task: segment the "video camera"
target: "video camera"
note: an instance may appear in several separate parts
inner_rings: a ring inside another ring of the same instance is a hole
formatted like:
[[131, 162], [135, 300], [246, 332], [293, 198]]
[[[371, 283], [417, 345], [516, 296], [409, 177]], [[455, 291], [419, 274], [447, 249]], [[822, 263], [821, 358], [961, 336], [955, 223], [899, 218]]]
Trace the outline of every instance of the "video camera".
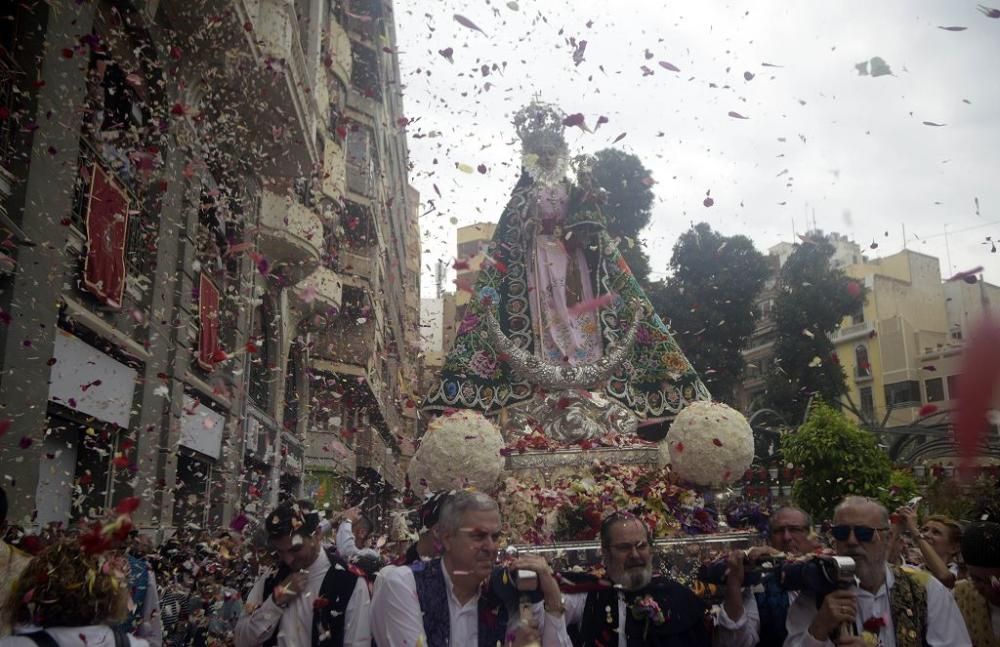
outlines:
[[[817, 600], [821, 600], [828, 594], [836, 590], [849, 587], [855, 581], [856, 565], [852, 558], [832, 555], [811, 555], [802, 559], [790, 559], [784, 554], [763, 556], [746, 564], [743, 586], [753, 586], [761, 583], [764, 577], [770, 574], [777, 578], [778, 586], [787, 591], [803, 591], [812, 593]], [[698, 579], [705, 584], [723, 585], [727, 582], [728, 560], [720, 559], [703, 565], [699, 568]]]

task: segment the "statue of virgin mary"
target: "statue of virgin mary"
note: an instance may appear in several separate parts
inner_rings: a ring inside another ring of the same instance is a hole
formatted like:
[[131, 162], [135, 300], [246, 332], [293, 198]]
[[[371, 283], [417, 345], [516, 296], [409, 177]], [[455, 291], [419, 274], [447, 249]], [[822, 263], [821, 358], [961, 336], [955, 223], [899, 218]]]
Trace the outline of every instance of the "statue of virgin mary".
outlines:
[[601, 209], [604, 193], [592, 180], [587, 157], [570, 164], [564, 133], [564, 116], [556, 107], [535, 101], [515, 114], [514, 124], [522, 144], [522, 174], [502, 214], [441, 375], [424, 402], [423, 410], [473, 409], [504, 420], [517, 411], [537, 416], [555, 407], [573, 409], [580, 403], [584, 417], [547, 428], [545, 432], [567, 441], [598, 435], [607, 427], [634, 432], [638, 424], [668, 423], [688, 402], [711, 399], [708, 391], [635, 279], [607, 231]]

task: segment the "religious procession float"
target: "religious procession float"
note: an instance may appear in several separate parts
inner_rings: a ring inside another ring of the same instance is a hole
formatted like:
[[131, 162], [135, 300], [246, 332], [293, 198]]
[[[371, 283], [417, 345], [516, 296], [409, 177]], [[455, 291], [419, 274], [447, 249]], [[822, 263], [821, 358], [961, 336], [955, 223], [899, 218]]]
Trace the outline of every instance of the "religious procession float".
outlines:
[[697, 564], [703, 553], [748, 543], [751, 534], [727, 531], [716, 509], [716, 495], [751, 465], [754, 445], [750, 426], [742, 415], [727, 406], [711, 402], [710, 394], [631, 273], [606, 228], [601, 211], [603, 191], [593, 183], [587, 157], [570, 161], [563, 133], [567, 118], [553, 106], [535, 102], [517, 113], [514, 123], [523, 146], [523, 173], [501, 217], [439, 380], [425, 399], [422, 411], [434, 416], [409, 467], [408, 479], [415, 494], [472, 485], [497, 497], [508, 536], [514, 543], [553, 553], [569, 563], [595, 563], [600, 520], [617, 509], [635, 512], [652, 528], [673, 570], [683, 563]]

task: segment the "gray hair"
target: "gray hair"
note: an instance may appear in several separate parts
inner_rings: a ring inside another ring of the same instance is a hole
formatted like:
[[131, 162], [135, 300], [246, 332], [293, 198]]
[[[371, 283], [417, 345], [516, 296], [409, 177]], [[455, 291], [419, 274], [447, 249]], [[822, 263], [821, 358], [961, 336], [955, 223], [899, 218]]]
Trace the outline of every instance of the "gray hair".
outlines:
[[481, 491], [465, 490], [457, 490], [450, 493], [442, 507], [439, 517], [437, 528], [441, 534], [451, 534], [462, 526], [464, 516], [468, 512], [499, 512], [498, 503], [491, 497]]
[[834, 518], [843, 508], [858, 506], [874, 506], [878, 508], [880, 512], [882, 525], [888, 526], [890, 520], [889, 513], [886, 507], [877, 500], [866, 497], [852, 495], [844, 498], [834, 509]]
[[795, 512], [801, 514], [804, 518], [806, 523], [805, 524], [810, 531], [813, 526], [813, 520], [811, 515], [804, 510], [795, 506], [787, 505], [783, 505], [774, 510], [769, 517], [768, 524], [769, 530], [775, 516], [783, 512]]

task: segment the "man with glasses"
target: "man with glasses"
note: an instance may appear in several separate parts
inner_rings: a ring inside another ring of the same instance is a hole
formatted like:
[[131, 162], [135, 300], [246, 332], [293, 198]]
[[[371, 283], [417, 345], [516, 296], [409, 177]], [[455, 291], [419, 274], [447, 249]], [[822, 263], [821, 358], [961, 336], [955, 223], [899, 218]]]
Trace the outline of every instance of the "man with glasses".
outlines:
[[[739, 609], [727, 608], [731, 615], [737, 618], [732, 629], [718, 628], [714, 638], [706, 619], [707, 610], [704, 603], [688, 588], [667, 578], [653, 574], [651, 537], [648, 527], [635, 515], [617, 511], [603, 521], [600, 534], [602, 555], [606, 572], [605, 579], [563, 574], [574, 583], [565, 587], [565, 613], [561, 620], [567, 628], [573, 647], [630, 647], [638, 645], [682, 647], [688, 646], [733, 645], [752, 647], [756, 642], [756, 633], [749, 632], [756, 623], [738, 622], [744, 616], [741, 599]], [[732, 576], [737, 580], [737, 596], [743, 578], [741, 570]]]
[[[770, 517], [768, 531], [768, 546], [751, 548], [747, 556], [749, 561], [754, 561], [762, 556], [782, 553], [792, 555], [803, 555], [814, 551], [814, 544], [810, 537], [812, 522], [810, 515], [801, 509], [791, 506], [784, 506], [775, 510]], [[754, 592], [760, 624], [759, 631], [759, 647], [779, 647], [783, 644], [787, 635], [786, 624], [788, 610], [798, 593], [784, 590], [780, 585], [776, 577], [768, 575], [763, 581], [759, 590]]]
[[819, 605], [813, 593], [802, 591], [789, 611], [787, 623], [788, 637], [785, 644], [790, 647], [823, 645], [880, 645], [884, 647], [971, 647], [971, 642], [960, 613], [949, 590], [928, 573], [889, 565], [887, 559], [890, 526], [888, 511], [878, 502], [862, 497], [847, 497], [835, 508], [831, 536], [836, 554], [853, 558], [856, 565], [857, 584], [828, 594]]
[[547, 563], [541, 556], [522, 556], [511, 565], [511, 570], [530, 570], [535, 572], [544, 603], [533, 605], [529, 623], [522, 622], [517, 608], [512, 609], [493, 584], [505, 579], [495, 573], [500, 537], [501, 519], [496, 502], [484, 493], [472, 491], [455, 491], [443, 504], [437, 524], [437, 532], [442, 545], [441, 557], [383, 570], [377, 581], [372, 604], [372, 626], [378, 647], [467, 647], [505, 645], [526, 646], [540, 642], [544, 647], [565, 645], [557, 633], [562, 607], [560, 590]]

